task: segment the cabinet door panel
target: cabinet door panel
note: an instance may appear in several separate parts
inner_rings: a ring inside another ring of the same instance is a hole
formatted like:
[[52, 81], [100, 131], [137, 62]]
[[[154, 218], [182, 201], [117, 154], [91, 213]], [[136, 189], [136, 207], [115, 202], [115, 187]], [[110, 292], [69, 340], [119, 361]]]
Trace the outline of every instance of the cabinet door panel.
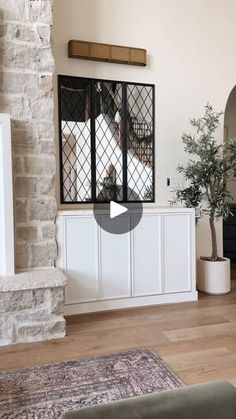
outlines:
[[190, 285], [191, 269], [191, 239], [190, 220], [190, 216], [186, 214], [182, 215], [165, 215], [163, 218], [163, 242], [164, 264], [164, 292], [168, 293], [175, 292], [182, 292], [189, 291], [191, 287]]
[[[100, 270], [101, 292], [101, 299], [109, 299], [130, 297], [131, 295], [130, 288], [131, 290], [130, 277], [130, 233], [124, 234], [111, 234], [102, 229], [101, 228], [100, 245]], [[123, 223], [127, 226], [129, 225], [130, 221], [129, 217], [123, 216], [119, 219], [119, 223]], [[109, 217], [104, 216], [101, 220], [101, 225], [103, 228], [108, 221], [109, 223]]]
[[[133, 245], [132, 247], [133, 251], [132, 255], [133, 263], [133, 296], [155, 295], [161, 292], [161, 263], [160, 222], [160, 216], [155, 215], [147, 216], [144, 215], [141, 221], [133, 231]], [[133, 218], [133, 222], [135, 222], [135, 215]]]
[[68, 278], [68, 285], [66, 288], [66, 303], [85, 302], [98, 300], [98, 259], [97, 236], [97, 225], [93, 217], [79, 217], [66, 220], [66, 274]]

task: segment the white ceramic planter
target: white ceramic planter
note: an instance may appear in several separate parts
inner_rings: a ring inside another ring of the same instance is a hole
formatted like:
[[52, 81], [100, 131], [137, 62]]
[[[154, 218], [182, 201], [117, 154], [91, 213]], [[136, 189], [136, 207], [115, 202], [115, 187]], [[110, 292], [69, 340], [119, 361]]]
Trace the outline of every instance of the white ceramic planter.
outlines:
[[215, 262], [199, 259], [197, 262], [197, 289], [206, 293], [216, 295], [229, 293], [231, 289], [230, 272], [230, 259], [224, 257], [224, 260]]

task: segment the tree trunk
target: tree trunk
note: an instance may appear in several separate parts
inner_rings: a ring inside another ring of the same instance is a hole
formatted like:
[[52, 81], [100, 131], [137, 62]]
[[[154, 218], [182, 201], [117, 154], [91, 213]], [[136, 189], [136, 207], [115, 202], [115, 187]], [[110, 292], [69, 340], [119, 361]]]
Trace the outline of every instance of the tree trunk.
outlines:
[[210, 218], [209, 219], [211, 231], [212, 249], [212, 254], [211, 259], [214, 261], [216, 261], [218, 258], [217, 244], [216, 233], [214, 219], [214, 214], [211, 214]]

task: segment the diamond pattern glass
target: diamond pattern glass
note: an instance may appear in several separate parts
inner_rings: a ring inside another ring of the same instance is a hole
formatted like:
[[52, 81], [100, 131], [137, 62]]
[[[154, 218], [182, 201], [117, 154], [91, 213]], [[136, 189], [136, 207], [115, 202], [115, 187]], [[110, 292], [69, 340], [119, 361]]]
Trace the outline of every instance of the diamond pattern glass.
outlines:
[[153, 201], [154, 197], [153, 160], [154, 128], [153, 107], [153, 87], [149, 86], [133, 84], [127, 84], [127, 103], [126, 107], [127, 117], [127, 172], [128, 192], [127, 201], [133, 201], [132, 190], [139, 196], [140, 201]]
[[60, 173], [61, 189], [61, 203], [109, 202], [111, 200], [121, 202], [137, 201], [137, 194], [140, 201], [154, 201], [154, 89], [153, 85], [147, 85], [65, 76], [59, 76], [59, 119], [60, 155], [61, 169]]
[[62, 77], [60, 87], [60, 121], [62, 173], [62, 192], [63, 202], [91, 202], [92, 197], [91, 192], [91, 143], [90, 138], [91, 134], [90, 121], [91, 114], [90, 88], [90, 84], [89, 80], [83, 79]]
[[106, 202], [111, 200], [118, 201], [123, 201], [123, 156], [121, 132], [121, 117], [122, 95], [122, 86], [118, 83], [98, 81], [100, 82], [96, 82], [96, 91], [99, 92], [100, 98], [100, 112], [96, 119], [95, 131], [96, 141], [96, 197], [98, 201], [104, 201]]

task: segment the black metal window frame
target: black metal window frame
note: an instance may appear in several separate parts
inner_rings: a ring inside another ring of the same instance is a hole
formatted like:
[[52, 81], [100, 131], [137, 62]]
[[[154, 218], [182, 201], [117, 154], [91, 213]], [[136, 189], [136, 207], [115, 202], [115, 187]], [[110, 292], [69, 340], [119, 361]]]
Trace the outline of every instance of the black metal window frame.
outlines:
[[[98, 204], [104, 204], [110, 201], [98, 200], [96, 196], [96, 187], [97, 183], [96, 174], [96, 142], [95, 119], [96, 119], [95, 112], [95, 84], [99, 82], [116, 83], [122, 85], [122, 107], [123, 127], [122, 131], [123, 151], [122, 150], [123, 158], [123, 185], [122, 183], [123, 191], [123, 199], [118, 201], [120, 203], [133, 203], [137, 202], [137, 199], [133, 200], [127, 199], [128, 180], [127, 175], [128, 171], [127, 162], [128, 147], [127, 146], [127, 86], [139, 86], [150, 87], [152, 90], [152, 133], [153, 131], [151, 146], [152, 144], [152, 199], [144, 200], [145, 199], [138, 200], [138, 202], [147, 203], [155, 203], [155, 84], [125, 81], [120, 81], [108, 79], [94, 78], [75, 76], [61, 75], [57, 75], [58, 85], [58, 100], [59, 132], [59, 158], [60, 168], [59, 172], [60, 182], [60, 203], [69, 205]], [[61, 124], [62, 120], [61, 103], [61, 82], [65, 77], [69, 79], [78, 79], [90, 82], [91, 105], [91, 181], [91, 200], [83, 201], [74, 200], [72, 201], [68, 201], [64, 199], [63, 180], [63, 166], [62, 133]]]

